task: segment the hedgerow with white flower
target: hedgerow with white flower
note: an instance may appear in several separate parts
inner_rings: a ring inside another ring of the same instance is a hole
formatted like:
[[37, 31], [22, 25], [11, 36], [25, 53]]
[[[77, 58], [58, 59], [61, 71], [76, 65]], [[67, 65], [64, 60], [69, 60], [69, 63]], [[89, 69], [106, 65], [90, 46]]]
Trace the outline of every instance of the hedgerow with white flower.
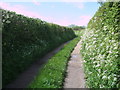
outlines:
[[[117, 18], [120, 18], [120, 7], [119, 9], [120, 3], [116, 2], [112, 3], [107, 2], [109, 3], [104, 3], [104, 5], [102, 5], [98, 11], [90, 21], [88, 25], [88, 29], [85, 30], [83, 35], [82, 38], [82, 47], [81, 52], [84, 60], [84, 64], [86, 79], [86, 83], [87, 87], [94, 88], [120, 88], [120, 74], [119, 76], [120, 68], [120, 56], [119, 52], [120, 50], [119, 45], [120, 37], [117, 36], [120, 34], [119, 30], [120, 30], [119, 24], [120, 25], [120, 19]], [[116, 21], [116, 19], [119, 20], [119, 21]]]

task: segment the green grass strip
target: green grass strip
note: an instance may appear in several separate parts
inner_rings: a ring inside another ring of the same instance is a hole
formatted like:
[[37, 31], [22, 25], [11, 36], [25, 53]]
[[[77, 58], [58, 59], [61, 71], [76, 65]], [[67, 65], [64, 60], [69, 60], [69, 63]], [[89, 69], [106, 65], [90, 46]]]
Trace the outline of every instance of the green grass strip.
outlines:
[[65, 77], [65, 74], [68, 61], [72, 51], [80, 39], [78, 36], [77, 38], [76, 38], [66, 45], [55, 55], [50, 59], [49, 60], [45, 66], [40, 70], [38, 74], [35, 78], [30, 84], [28, 87], [29, 88], [61, 88], [64, 86], [62, 85]]

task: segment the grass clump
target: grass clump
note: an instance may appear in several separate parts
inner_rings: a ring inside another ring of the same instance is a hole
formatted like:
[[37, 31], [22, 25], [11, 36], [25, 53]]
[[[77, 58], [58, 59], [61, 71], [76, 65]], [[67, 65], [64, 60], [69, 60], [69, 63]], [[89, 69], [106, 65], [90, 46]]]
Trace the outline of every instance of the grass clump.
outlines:
[[81, 38], [78, 38], [80, 37], [76, 38], [66, 45], [65, 44], [64, 48], [60, 51], [47, 62], [47, 64], [45, 64], [45, 65], [35, 78], [28, 87], [31, 88], [62, 88], [62, 86], [65, 75], [67, 63], [69, 59], [71, 52], [79, 40]]

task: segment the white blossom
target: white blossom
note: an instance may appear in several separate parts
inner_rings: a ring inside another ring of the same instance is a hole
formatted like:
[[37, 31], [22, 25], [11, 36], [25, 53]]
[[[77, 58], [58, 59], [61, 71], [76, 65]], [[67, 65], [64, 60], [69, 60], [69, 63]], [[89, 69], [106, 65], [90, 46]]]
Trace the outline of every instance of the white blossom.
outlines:
[[107, 79], [107, 76], [103, 76], [102, 79]]

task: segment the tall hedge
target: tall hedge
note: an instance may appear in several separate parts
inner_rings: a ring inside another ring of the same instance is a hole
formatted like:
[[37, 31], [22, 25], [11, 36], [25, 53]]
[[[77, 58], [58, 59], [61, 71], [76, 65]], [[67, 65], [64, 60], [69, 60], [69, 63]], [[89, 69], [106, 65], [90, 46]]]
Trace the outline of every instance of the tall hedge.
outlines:
[[87, 29], [84, 33], [83, 37], [82, 38], [83, 40], [82, 47], [81, 51], [84, 59], [85, 72], [86, 76], [86, 81], [87, 87], [94, 88], [120, 88], [120, 2], [106, 2], [100, 7], [94, 16], [90, 21]]
[[2, 59], [3, 73], [3, 87], [14, 79], [23, 71], [33, 62], [38, 58], [42, 57], [43, 56], [51, 50], [63, 43], [74, 38], [75, 36], [75, 35], [72, 29], [54, 24], [48, 23], [39, 19], [32, 18], [26, 17], [22, 15], [17, 14], [14, 12], [9, 11], [1, 9], [2, 11], [2, 20], [3, 24], [2, 31], [2, 46], [3, 52], [2, 50], [2, 55], [3, 61]]

